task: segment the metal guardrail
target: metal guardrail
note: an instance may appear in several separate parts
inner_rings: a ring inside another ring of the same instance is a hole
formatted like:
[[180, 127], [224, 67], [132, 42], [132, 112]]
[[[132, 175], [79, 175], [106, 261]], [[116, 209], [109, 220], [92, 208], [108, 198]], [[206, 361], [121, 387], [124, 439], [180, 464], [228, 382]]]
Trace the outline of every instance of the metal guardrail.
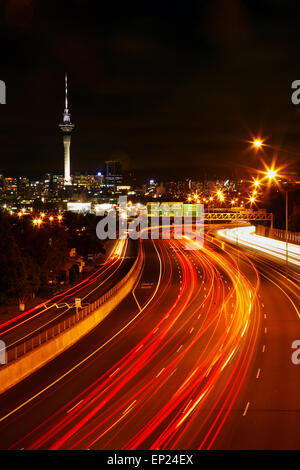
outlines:
[[130, 270], [118, 284], [110, 289], [98, 299], [94, 302], [83, 308], [76, 313], [61, 321], [50, 328], [15, 346], [11, 349], [6, 350], [6, 364], [1, 367], [2, 368], [23, 356], [27, 353], [37, 348], [48, 341], [59, 335], [79, 322], [88, 316], [96, 310], [102, 305], [124, 286], [135, 269], [140, 260], [141, 248], [139, 246], [139, 251], [136, 259]]
[[264, 236], [282, 241], [287, 241], [292, 244], [295, 244], [300, 245], [300, 232], [294, 232], [288, 231], [287, 233], [284, 229], [270, 228], [260, 225], [256, 227], [256, 234]]
[[298, 232], [292, 232], [288, 231], [286, 237], [286, 233], [285, 230], [278, 229], [274, 229], [270, 232], [270, 236], [272, 236], [272, 238], [276, 238], [276, 239], [284, 241], [288, 241], [288, 242], [300, 245], [300, 233]]

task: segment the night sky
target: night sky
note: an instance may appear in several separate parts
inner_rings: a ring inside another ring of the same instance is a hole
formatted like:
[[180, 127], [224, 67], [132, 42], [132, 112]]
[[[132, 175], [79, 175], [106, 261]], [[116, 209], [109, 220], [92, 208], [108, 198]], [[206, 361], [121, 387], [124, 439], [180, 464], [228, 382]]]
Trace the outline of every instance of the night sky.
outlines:
[[[300, 14], [297, 1], [277, 0], [143, 1], [112, 1], [72, 0], [66, 1], [11, 0], [0, 2], [0, 38], [1, 44], [0, 77], [7, 85], [7, 105], [0, 105], [0, 122], [1, 168], [5, 175], [13, 174], [40, 175], [47, 171], [62, 172], [63, 164], [62, 138], [58, 127], [64, 107], [64, 73], [68, 72], [71, 116], [76, 126], [72, 136], [71, 157], [71, 171], [96, 171], [103, 168], [104, 160], [114, 158], [121, 159], [125, 167], [140, 175], [158, 178], [189, 176], [201, 178], [205, 174], [233, 174], [246, 166], [257, 166], [257, 156], [249, 150], [245, 141], [260, 132], [272, 143], [300, 153], [300, 108], [291, 103], [291, 82], [300, 78]], [[282, 153], [278, 159], [286, 159]]]

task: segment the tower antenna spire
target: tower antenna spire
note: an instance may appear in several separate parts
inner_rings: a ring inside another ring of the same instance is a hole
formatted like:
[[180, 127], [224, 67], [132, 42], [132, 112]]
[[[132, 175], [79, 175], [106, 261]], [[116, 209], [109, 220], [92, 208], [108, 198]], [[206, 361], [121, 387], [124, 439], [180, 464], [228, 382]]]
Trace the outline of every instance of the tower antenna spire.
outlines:
[[68, 111], [68, 86], [67, 77], [67, 73], [65, 73], [65, 110]]

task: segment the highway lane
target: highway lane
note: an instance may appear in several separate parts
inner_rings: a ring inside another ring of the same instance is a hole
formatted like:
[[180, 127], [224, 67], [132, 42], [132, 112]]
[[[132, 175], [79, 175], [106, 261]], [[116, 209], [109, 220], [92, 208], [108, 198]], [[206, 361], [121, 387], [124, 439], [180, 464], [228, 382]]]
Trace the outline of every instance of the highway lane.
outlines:
[[297, 366], [291, 363], [291, 344], [299, 332], [299, 274], [292, 269], [286, 278], [285, 266], [251, 252], [208, 238], [203, 249], [188, 252], [184, 248], [184, 241], [144, 241], [145, 266], [134, 292], [97, 328], [72, 348], [1, 397], [0, 410], [1, 448], [49, 449], [204, 449], [299, 448], [297, 429], [300, 400], [297, 388], [299, 374]]
[[[52, 416], [59, 408], [64, 406], [68, 408], [76, 393], [87, 388], [98, 375], [105, 372], [109, 362], [121, 357], [127, 349], [127, 345], [122, 342], [123, 332], [128, 332], [134, 343], [134, 323], [139, 321], [140, 311], [133, 296], [130, 296], [92, 332], [71, 348], [9, 391], [2, 395], [0, 403], [1, 411], [1, 427], [0, 436], [1, 448], [7, 448], [16, 438], [20, 438]], [[148, 248], [148, 255], [142, 279], [147, 283], [154, 280], [154, 286], [145, 289], [141, 283], [141, 304], [146, 304], [148, 298], [155, 294], [156, 284], [159, 278], [160, 267], [154, 246], [151, 252]], [[113, 346], [116, 350], [113, 355], [111, 353]]]
[[238, 244], [241, 247], [262, 255], [267, 258], [279, 262], [285, 262], [293, 268], [299, 269], [300, 265], [300, 246], [274, 239], [256, 235], [255, 230], [255, 226], [245, 226], [232, 228], [224, 228], [217, 231], [218, 237], [234, 244]]
[[49, 328], [75, 312], [74, 302], [76, 297], [81, 297], [83, 307], [96, 300], [123, 278], [133, 264], [136, 253], [136, 244], [132, 243], [127, 240], [118, 240], [105, 263], [100, 268], [77, 284], [66, 290], [54, 296], [46, 302], [14, 317], [0, 324], [0, 339], [5, 341], [7, 349], [11, 349], [14, 346]]
[[203, 250], [185, 251], [183, 242], [163, 240], [155, 241], [143, 241], [146, 257], [144, 269], [135, 291], [99, 327], [68, 351], [1, 397], [0, 431], [2, 448], [97, 448], [209, 448], [221, 432], [251, 365], [257, 342], [261, 319], [261, 313], [257, 297], [259, 283], [254, 265], [247, 263], [250, 281], [238, 267], [234, 258], [205, 246]]
[[[300, 368], [292, 363], [291, 359], [292, 351], [291, 346], [293, 341], [300, 338], [300, 276], [296, 264], [286, 272], [285, 262], [271, 256], [251, 249], [243, 249], [248, 257], [253, 260], [259, 273], [261, 281], [259, 299], [263, 315], [261, 338], [256, 354], [255, 364], [240, 394], [235, 407], [232, 411], [220, 437], [213, 448], [218, 449], [300, 449], [300, 442], [298, 434], [300, 403], [300, 396], [298, 392], [300, 383]], [[236, 248], [227, 245], [226, 249], [237, 254]], [[239, 243], [239, 255], [242, 247]]]

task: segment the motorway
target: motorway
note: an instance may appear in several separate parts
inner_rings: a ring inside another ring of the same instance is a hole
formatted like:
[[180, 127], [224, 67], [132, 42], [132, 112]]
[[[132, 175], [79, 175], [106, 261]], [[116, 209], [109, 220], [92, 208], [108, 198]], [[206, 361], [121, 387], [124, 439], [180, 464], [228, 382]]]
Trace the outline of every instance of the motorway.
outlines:
[[0, 339], [5, 341], [7, 351], [8, 350], [55, 325], [75, 312], [75, 298], [81, 298], [82, 308], [97, 299], [123, 278], [133, 264], [136, 254], [136, 246], [127, 240], [123, 239], [117, 241], [106, 261], [93, 273], [68, 289], [56, 294], [44, 303], [36, 306], [7, 320], [0, 323]]
[[[294, 340], [300, 339], [300, 278], [299, 269], [300, 253], [299, 246], [288, 244], [288, 267], [286, 263], [286, 243], [255, 236], [251, 227], [243, 227], [237, 232], [235, 228], [231, 233], [231, 243], [236, 247], [231, 250], [238, 256], [242, 249], [255, 264], [261, 280], [259, 295], [259, 301], [263, 315], [262, 321], [260, 346], [257, 351], [252, 374], [249, 378], [249, 382], [240, 395], [239, 405], [233, 409], [221, 436], [215, 448], [244, 449], [300, 449], [300, 441], [298, 432], [300, 405], [300, 396], [298, 392], [300, 381], [300, 367], [292, 363], [291, 357], [294, 350], [290, 347]], [[222, 240], [230, 236], [228, 228], [221, 232]], [[265, 252], [269, 246], [271, 251]]]
[[0, 411], [1, 449], [203, 449], [300, 448], [297, 430], [300, 401], [297, 387], [300, 370], [291, 361], [291, 344], [299, 335], [299, 273], [290, 269], [287, 277], [285, 267], [259, 253], [219, 241], [213, 232], [207, 235], [204, 247], [193, 250], [185, 250], [186, 240], [142, 240], [145, 263], [135, 289], [99, 326], [68, 350], [38, 371], [1, 396]]

